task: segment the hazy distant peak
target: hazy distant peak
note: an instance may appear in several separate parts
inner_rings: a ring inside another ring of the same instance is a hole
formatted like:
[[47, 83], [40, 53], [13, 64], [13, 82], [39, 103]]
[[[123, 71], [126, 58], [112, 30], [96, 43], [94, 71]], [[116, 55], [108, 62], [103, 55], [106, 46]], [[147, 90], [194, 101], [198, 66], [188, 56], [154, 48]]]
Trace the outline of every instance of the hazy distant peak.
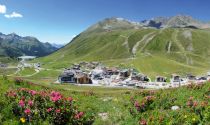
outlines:
[[29, 36], [24, 37], [20, 36], [15, 33], [13, 33], [6, 35], [2, 33], [0, 33], [0, 48], [1, 50], [0, 55], [8, 56], [13, 57], [17, 57], [23, 55], [41, 56], [44, 56], [49, 54], [58, 49], [56, 48], [50, 44], [43, 43], [38, 40], [37, 38]]

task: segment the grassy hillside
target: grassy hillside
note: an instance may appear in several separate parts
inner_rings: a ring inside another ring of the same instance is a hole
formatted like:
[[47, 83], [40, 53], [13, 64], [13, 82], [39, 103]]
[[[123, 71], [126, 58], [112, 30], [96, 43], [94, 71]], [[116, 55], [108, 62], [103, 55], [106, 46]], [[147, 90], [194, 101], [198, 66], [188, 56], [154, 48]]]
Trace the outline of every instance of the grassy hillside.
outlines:
[[[105, 125], [109, 124], [128, 125], [134, 125], [138, 124], [145, 125], [145, 124], [152, 125], [164, 125], [169, 124], [173, 125], [186, 124], [197, 124], [208, 125], [210, 120], [210, 113], [209, 102], [210, 90], [209, 92], [210, 85], [209, 83], [198, 85], [192, 85], [175, 89], [159, 90], [154, 91], [133, 89], [127, 89], [111, 88], [109, 89], [101, 87], [85, 87], [69, 85], [51, 84], [43, 84], [27, 82], [18, 79], [14, 80], [0, 77], [0, 123], [1, 125], [34, 124], [42, 124], [46, 125], [54, 122], [58, 124], [64, 119], [68, 119], [68, 124], [81, 124], [87, 123], [87, 121], [91, 119], [93, 125]], [[78, 118], [76, 117], [72, 117], [73, 114], [65, 115], [69, 117], [62, 117], [61, 113], [66, 114], [69, 110], [65, 111], [65, 109], [67, 102], [63, 103], [63, 99], [67, 97], [72, 97], [68, 99], [73, 99], [72, 103], [75, 107], [72, 113], [76, 113], [81, 110], [85, 114]], [[63, 98], [58, 101], [52, 101], [52, 98], [48, 98], [48, 93], [55, 93], [59, 95], [62, 94]], [[180, 109], [173, 111], [170, 107], [177, 105]], [[62, 120], [55, 121], [58, 117]], [[49, 106], [53, 109], [49, 112]], [[58, 113], [58, 109], [60, 108]]]
[[70, 66], [73, 63], [81, 61], [99, 61], [103, 62], [108, 65], [113, 66], [117, 66], [120, 64], [122, 64], [129, 67], [133, 67], [153, 77], [156, 75], [168, 75], [175, 72], [180, 73], [189, 73], [189, 72], [197, 74], [204, 73], [210, 69], [210, 34], [209, 30], [190, 29], [184, 28], [170, 28], [166, 29], [159, 29], [161, 30], [153, 29], [119, 29], [108, 31], [93, 32], [91, 28], [90, 34], [88, 30], [82, 33], [75, 38], [67, 45], [65, 47], [50, 55], [37, 60], [43, 62], [43, 67], [54, 68], [62, 68]]

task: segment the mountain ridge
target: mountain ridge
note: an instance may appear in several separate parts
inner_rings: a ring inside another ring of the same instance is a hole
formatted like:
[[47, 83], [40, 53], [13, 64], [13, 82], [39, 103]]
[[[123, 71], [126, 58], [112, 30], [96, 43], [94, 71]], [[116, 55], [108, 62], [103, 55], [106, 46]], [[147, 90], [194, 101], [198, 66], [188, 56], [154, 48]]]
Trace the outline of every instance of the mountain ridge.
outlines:
[[30, 36], [23, 36], [25, 37], [20, 36], [15, 33], [6, 34], [0, 33], [0, 55], [3, 56], [16, 57], [24, 55], [37, 56], [37, 57], [44, 56], [45, 56], [53, 52], [58, 49], [59, 48], [57, 48], [53, 46], [49, 43], [45, 42], [47, 43], [40, 42], [37, 38]]
[[[175, 15], [177, 16], [167, 17], [156, 17], [148, 20], [138, 21], [140, 22], [134, 21], [133, 21], [118, 17], [105, 18], [104, 20], [100, 21], [92, 26], [89, 27], [89, 29], [99, 26], [104, 26], [102, 27], [104, 30], [108, 30], [114, 28], [120, 28], [117, 26], [114, 27], [111, 25], [108, 24], [114, 24], [119, 23], [117, 24], [125, 28], [135, 28], [137, 29], [147, 27], [156, 28], [160, 29], [161, 28], [187, 28], [191, 27], [191, 26], [199, 29], [203, 29], [210, 28], [210, 23], [197, 20], [190, 16], [186, 15]], [[121, 25], [125, 24], [124, 25], [124, 26]]]

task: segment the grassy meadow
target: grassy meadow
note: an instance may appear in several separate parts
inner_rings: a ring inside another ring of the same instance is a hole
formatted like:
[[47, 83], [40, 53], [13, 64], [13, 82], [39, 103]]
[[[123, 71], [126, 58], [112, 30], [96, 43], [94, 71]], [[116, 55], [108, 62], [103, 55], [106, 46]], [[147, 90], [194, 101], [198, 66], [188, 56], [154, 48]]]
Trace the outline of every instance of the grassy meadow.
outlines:
[[[13, 99], [11, 94], [17, 93], [23, 91], [30, 90], [30, 92], [33, 90], [37, 92], [44, 91], [57, 91], [61, 93], [64, 97], [73, 97], [73, 104], [77, 107], [76, 111], [83, 111], [84, 115], [80, 119], [79, 121], [72, 121], [82, 124], [86, 121], [91, 118], [94, 122], [91, 124], [98, 125], [116, 124], [123, 125], [134, 125], [138, 124], [143, 125], [159, 125], [157, 124], [163, 125], [165, 124], [170, 125], [187, 124], [185, 125], [194, 124], [201, 124], [206, 125], [210, 124], [210, 96], [210, 84], [208, 83], [197, 85], [191, 85], [175, 89], [157, 90], [150, 90], [128, 89], [111, 88], [95, 87], [85, 87], [70, 85], [48, 84], [42, 84], [27, 82], [20, 80], [19, 81], [9, 78], [4, 77], [3, 79], [1, 76], [0, 81], [1, 88], [0, 95], [0, 124], [6, 125], [8, 124], [12, 125], [21, 124], [32, 124], [36, 123], [43, 124], [50, 124], [51, 121], [47, 117], [52, 118], [57, 117], [58, 114], [51, 116], [46, 116], [46, 119], [40, 119], [37, 121], [38, 116], [34, 113], [39, 109], [34, 109], [34, 107], [28, 107], [30, 111], [32, 117], [30, 121], [27, 121], [27, 117], [24, 112], [20, 115], [14, 114], [13, 106], [20, 104], [17, 96], [16, 99], [13, 103], [10, 103], [9, 99]], [[23, 94], [20, 99], [24, 98], [27, 99], [34, 99], [34, 97], [29, 94]], [[180, 108], [177, 110], [171, 110], [171, 106], [177, 106]], [[56, 102], [49, 102], [46, 104], [51, 106]], [[10, 96], [6, 96], [8, 92], [10, 90]], [[73, 118], [68, 118], [68, 120], [75, 119]], [[20, 88], [27, 88], [26, 90]], [[26, 121], [23, 123], [24, 118]], [[19, 90], [16, 92], [17, 88]], [[61, 107], [61, 111], [63, 110]]]

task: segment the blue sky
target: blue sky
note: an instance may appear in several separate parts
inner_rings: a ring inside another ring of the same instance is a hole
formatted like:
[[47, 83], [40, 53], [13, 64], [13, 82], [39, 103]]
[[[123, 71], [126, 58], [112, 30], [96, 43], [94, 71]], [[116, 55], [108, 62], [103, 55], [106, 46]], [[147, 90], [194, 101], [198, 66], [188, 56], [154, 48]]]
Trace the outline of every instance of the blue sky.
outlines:
[[[33, 36], [37, 37], [41, 41], [45, 42], [58, 43], [65, 43], [69, 42], [74, 35], [78, 34], [83, 31], [91, 25], [105, 18], [110, 17], [122, 17], [130, 20], [137, 21], [148, 19], [159, 16], [173, 16], [179, 14], [184, 14], [193, 16], [195, 18], [205, 21], [210, 21], [210, 0], [0, 0], [0, 32], [8, 34], [14, 32], [20, 35], [25, 36]], [[6, 6], [6, 13], [4, 10], [1, 6]]]

